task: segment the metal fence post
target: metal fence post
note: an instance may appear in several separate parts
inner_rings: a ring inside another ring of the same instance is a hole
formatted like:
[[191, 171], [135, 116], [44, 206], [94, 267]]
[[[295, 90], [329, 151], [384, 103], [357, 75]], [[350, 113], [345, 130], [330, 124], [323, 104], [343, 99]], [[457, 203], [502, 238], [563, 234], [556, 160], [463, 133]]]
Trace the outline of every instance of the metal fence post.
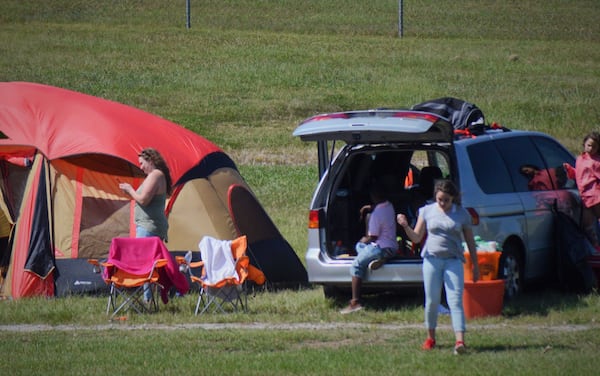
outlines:
[[400, 38], [403, 37], [403, 0], [398, 0], [398, 34]]
[[191, 6], [190, 1], [192, 0], [186, 0], [186, 14], [187, 24], [186, 22], [187, 29], [190, 29], [191, 27]]

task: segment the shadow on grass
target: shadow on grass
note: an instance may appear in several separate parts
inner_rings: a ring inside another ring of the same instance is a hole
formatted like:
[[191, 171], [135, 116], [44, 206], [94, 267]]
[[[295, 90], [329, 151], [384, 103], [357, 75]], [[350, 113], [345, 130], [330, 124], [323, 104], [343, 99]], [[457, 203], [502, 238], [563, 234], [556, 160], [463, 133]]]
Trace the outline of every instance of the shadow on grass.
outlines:
[[[375, 311], [399, 310], [406, 309], [411, 309], [417, 307], [422, 307], [424, 303], [424, 296], [422, 288], [405, 288], [391, 291], [368, 291], [363, 293], [361, 297], [361, 304], [370, 310]], [[339, 308], [346, 306], [351, 298], [351, 294], [349, 290], [347, 291], [341, 291], [333, 300], [334, 305]]]
[[[506, 317], [513, 317], [521, 315], [533, 315], [544, 316], [557, 309], [571, 309], [587, 305], [585, 298], [587, 294], [565, 291], [558, 287], [539, 284], [530, 286], [519, 296], [509, 300], [505, 299], [502, 314]], [[384, 292], [364, 292], [361, 298], [361, 303], [370, 310], [379, 311], [409, 309], [424, 306], [424, 293], [422, 288], [408, 288], [406, 289]], [[349, 290], [335, 297], [334, 304], [338, 307], [343, 307], [347, 305], [351, 295]], [[446, 297], [442, 296], [441, 302], [445, 306]], [[596, 294], [599, 292], [595, 291], [589, 294]]]
[[[570, 309], [586, 305], [585, 298], [588, 294], [567, 291], [554, 286], [550, 287], [542, 285], [535, 285], [529, 287], [526, 291], [514, 298], [504, 301], [503, 316], [510, 317], [521, 315], [539, 315], [544, 316], [557, 309]], [[597, 294], [596, 290], [589, 294]]]
[[424, 294], [422, 288], [411, 288], [390, 292], [364, 295], [362, 299], [364, 304], [370, 308], [377, 311], [408, 309], [411, 309], [417, 307], [422, 307], [424, 304]]
[[475, 353], [483, 353], [487, 352], [491, 353], [506, 352], [520, 352], [524, 350], [527, 351], [533, 350], [534, 351], [539, 351], [543, 353], [551, 351], [559, 351], [572, 350], [575, 348], [571, 346], [559, 345], [548, 346], [547, 344], [535, 343], [530, 344], [516, 345], [489, 345], [477, 346], [471, 349], [469, 349]]

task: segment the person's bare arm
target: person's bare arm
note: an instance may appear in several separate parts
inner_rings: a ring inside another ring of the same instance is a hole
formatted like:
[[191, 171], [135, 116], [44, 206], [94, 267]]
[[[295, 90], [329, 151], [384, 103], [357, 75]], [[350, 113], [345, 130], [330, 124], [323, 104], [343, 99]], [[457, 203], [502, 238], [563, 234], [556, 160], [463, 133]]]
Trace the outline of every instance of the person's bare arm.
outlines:
[[425, 234], [425, 223], [421, 216], [418, 217], [417, 222], [414, 229], [409, 226], [406, 216], [403, 214], [397, 214], [397, 221], [404, 230], [406, 234], [412, 242], [417, 243], [421, 242]]
[[126, 183], [122, 183], [118, 186], [140, 205], [144, 206], [150, 203], [152, 199], [159, 189], [160, 179], [164, 178], [163, 177], [163, 173], [159, 170], [153, 170], [146, 178], [143, 183], [141, 192], [137, 193], [130, 184]]

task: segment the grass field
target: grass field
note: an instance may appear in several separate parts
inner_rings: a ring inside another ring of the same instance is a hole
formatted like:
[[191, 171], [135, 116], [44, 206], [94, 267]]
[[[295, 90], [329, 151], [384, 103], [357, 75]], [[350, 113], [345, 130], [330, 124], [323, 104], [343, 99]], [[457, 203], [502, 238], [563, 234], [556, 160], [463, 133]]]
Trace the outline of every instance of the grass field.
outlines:
[[[191, 28], [187, 30], [185, 1], [143, 0], [0, 0], [0, 81], [33, 81], [67, 88], [131, 105], [174, 121], [213, 141], [231, 156], [269, 214], [302, 259], [306, 243], [307, 208], [316, 181], [315, 148], [290, 136], [300, 120], [319, 112], [382, 107], [403, 107], [441, 96], [455, 96], [475, 103], [484, 110], [487, 119], [515, 129], [541, 130], [561, 140], [574, 154], [579, 152], [583, 134], [600, 127], [600, 7], [597, 0], [474, 1], [418, 0], [404, 2], [404, 37], [398, 38], [398, 0], [317, 0], [191, 0]], [[129, 317], [127, 323], [107, 324], [103, 309], [105, 299], [82, 297], [48, 300], [28, 299], [0, 304], [0, 373], [5, 374], [253, 374], [473, 374], [592, 375], [599, 368], [600, 300], [597, 295], [581, 296], [536, 290], [518, 301], [508, 302], [501, 317], [473, 321], [467, 340], [473, 351], [468, 358], [452, 358], [450, 350], [450, 330], [441, 332], [442, 349], [428, 355], [417, 350], [423, 338], [421, 297], [370, 297], [368, 310], [350, 318], [339, 317], [337, 303], [324, 300], [319, 289], [259, 294], [251, 300], [251, 314], [195, 318], [191, 314], [192, 296], [171, 303], [158, 315]], [[266, 325], [257, 329], [232, 326], [217, 331], [189, 325], [218, 322]], [[271, 324], [315, 323], [315, 328], [267, 329]], [[54, 331], [37, 328], [20, 330], [15, 324], [49, 324]]]
[[127, 315], [127, 320], [109, 323], [104, 312], [106, 300], [96, 297], [76, 297], [56, 299], [29, 299], [1, 302], [0, 311], [0, 369], [4, 374], [23, 375], [51, 374], [70, 375], [144, 374], [259, 375], [397, 375], [403, 373], [414, 375], [432, 375], [453, 373], [497, 375], [595, 375], [600, 364], [598, 357], [600, 329], [600, 299], [598, 295], [580, 296], [552, 291], [535, 291], [505, 305], [502, 316], [469, 320], [466, 338], [470, 349], [467, 357], [452, 356], [453, 336], [448, 315], [441, 315], [438, 331], [438, 349], [430, 353], [418, 350], [425, 334], [422, 328], [422, 295], [416, 292], [393, 295], [364, 297], [367, 309], [349, 317], [337, 314], [339, 306], [324, 299], [320, 290], [309, 289], [301, 291], [283, 291], [258, 294], [250, 300], [250, 313], [192, 316], [196, 297], [189, 295], [170, 302], [155, 315]]
[[0, 80], [41, 82], [111, 99], [163, 116], [208, 138], [230, 154], [280, 229], [300, 255], [304, 251], [307, 206], [315, 183], [315, 147], [290, 137], [293, 130], [302, 119], [319, 112], [380, 107], [404, 107], [440, 96], [455, 96], [479, 104], [488, 118], [512, 128], [540, 130], [559, 138], [572, 152], [579, 152], [582, 136], [598, 123], [600, 96], [598, 4], [594, 1], [565, 2], [556, 0], [515, 2], [475, 1], [410, 1], [404, 5], [404, 38], [398, 38], [398, 2], [389, 0], [359, 1], [298, 1], [191, 1], [192, 28], [186, 29], [185, 2], [143, 1], [1, 1], [0, 23]]

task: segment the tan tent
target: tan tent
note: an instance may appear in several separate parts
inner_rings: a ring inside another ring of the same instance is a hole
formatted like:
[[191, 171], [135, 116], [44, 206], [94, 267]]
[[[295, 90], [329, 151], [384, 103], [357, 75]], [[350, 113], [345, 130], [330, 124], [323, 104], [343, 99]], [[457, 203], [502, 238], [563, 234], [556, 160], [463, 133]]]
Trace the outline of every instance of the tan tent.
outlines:
[[[205, 235], [231, 240], [240, 234], [236, 225], [229, 197], [230, 187], [238, 187], [248, 193], [244, 201], [258, 203], [233, 162], [220, 148], [196, 134], [164, 119], [125, 105], [67, 90], [39, 84], [16, 82], [0, 84], [0, 167], [2, 174], [0, 181], [0, 237], [8, 244], [0, 249], [1, 295], [15, 298], [36, 295], [60, 295], [99, 288], [103, 283], [87, 263], [88, 258], [106, 257], [112, 237], [134, 236], [133, 203], [118, 190], [118, 182], [129, 182], [136, 188], [143, 179], [143, 173], [137, 166], [138, 152], [145, 147], [155, 147], [165, 157], [174, 181], [174, 192], [166, 208], [170, 226], [168, 246], [171, 251], [197, 250], [198, 241]], [[303, 283], [306, 273], [300, 261], [279, 232], [270, 230], [266, 232], [284, 246], [266, 248], [258, 247], [260, 255], [254, 258], [256, 264], [264, 256], [285, 254], [286, 265], [277, 266], [293, 270], [291, 277]], [[254, 228], [274, 228], [265, 211], [239, 213], [251, 220]], [[249, 237], [249, 244], [263, 243], [265, 239]], [[263, 271], [269, 280], [269, 271]]]

